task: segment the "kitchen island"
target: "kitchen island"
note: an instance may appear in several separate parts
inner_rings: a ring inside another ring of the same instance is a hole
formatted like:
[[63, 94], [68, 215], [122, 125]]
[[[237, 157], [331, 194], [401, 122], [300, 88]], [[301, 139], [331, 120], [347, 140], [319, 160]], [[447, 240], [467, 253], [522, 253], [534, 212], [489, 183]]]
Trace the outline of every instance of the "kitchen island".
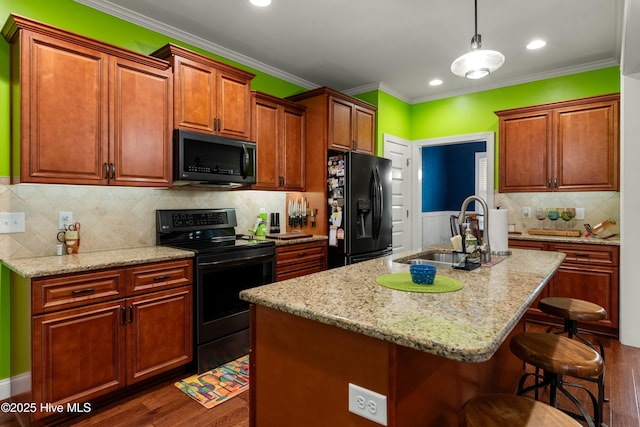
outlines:
[[523, 365], [508, 350], [508, 338], [524, 329], [522, 318], [527, 308], [543, 289], [564, 258], [564, 254], [514, 249], [511, 256], [494, 260], [491, 267], [484, 266], [472, 272], [440, 267], [438, 274], [461, 281], [465, 288], [451, 293], [417, 293], [392, 290], [377, 284], [376, 277], [386, 274], [408, 272], [409, 265], [397, 262], [390, 256], [243, 291], [240, 297], [252, 303], [251, 320], [251, 421], [253, 426], [371, 426], [376, 424], [350, 412], [348, 408], [348, 384], [354, 384], [387, 396], [387, 426], [457, 426], [457, 411], [463, 402], [477, 394], [495, 391], [514, 392]]

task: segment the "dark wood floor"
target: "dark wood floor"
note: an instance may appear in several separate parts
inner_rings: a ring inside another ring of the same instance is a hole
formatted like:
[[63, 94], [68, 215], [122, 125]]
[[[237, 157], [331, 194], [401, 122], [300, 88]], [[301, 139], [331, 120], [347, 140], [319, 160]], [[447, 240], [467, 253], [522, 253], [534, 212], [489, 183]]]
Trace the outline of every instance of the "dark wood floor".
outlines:
[[[248, 392], [216, 407], [208, 410], [175, 388], [172, 380], [126, 398], [103, 408], [97, 409], [91, 414], [63, 424], [65, 426], [107, 426], [111, 427], [148, 426], [167, 427], [190, 426], [247, 427], [249, 423]], [[602, 339], [606, 355], [606, 394], [609, 400], [604, 407], [604, 421], [611, 427], [640, 427], [640, 349], [621, 345], [617, 340]], [[0, 426], [17, 426], [17, 423], [0, 414]], [[533, 325], [530, 330], [544, 330], [537, 326]]]

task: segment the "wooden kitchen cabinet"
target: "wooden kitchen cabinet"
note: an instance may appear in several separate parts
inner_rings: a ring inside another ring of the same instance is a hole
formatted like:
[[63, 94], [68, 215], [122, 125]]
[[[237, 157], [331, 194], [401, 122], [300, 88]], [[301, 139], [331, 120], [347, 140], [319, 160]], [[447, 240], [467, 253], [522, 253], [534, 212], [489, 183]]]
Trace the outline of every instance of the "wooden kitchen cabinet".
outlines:
[[3, 35], [11, 44], [11, 79], [16, 91], [12, 105], [12, 182], [144, 186], [171, 186], [172, 73], [168, 62], [125, 50], [12, 14], [3, 30]]
[[174, 128], [183, 129], [221, 135], [238, 139], [248, 140], [251, 132], [250, 91], [250, 83], [255, 75], [172, 44], [168, 44], [151, 55], [170, 61], [173, 68], [174, 76]]
[[357, 151], [374, 153], [375, 139], [376, 107], [365, 102], [328, 88], [323, 87], [286, 98], [306, 107], [305, 187], [304, 196], [307, 200], [309, 207], [316, 210], [316, 227], [306, 226], [302, 231], [318, 235], [329, 235], [328, 221], [320, 219], [328, 218], [327, 199], [327, 158], [330, 150], [349, 151], [354, 149], [352, 143], [353, 139], [357, 138]]
[[537, 301], [547, 296], [576, 298], [592, 302], [605, 308], [608, 317], [598, 322], [580, 322], [579, 327], [585, 331], [618, 337], [619, 319], [619, 246], [564, 243], [548, 243], [510, 239], [508, 247], [536, 250], [547, 250], [563, 252], [567, 256], [539, 298], [532, 305], [527, 313], [527, 319], [547, 323], [562, 324], [562, 319], [546, 314], [537, 309]]
[[289, 279], [325, 270], [327, 269], [327, 240], [321, 240], [304, 243], [276, 246], [276, 281]]
[[257, 172], [256, 183], [252, 188], [267, 190], [305, 191], [305, 108], [292, 102], [254, 91], [252, 95], [252, 132], [251, 139], [256, 142], [257, 150]]
[[[31, 281], [33, 311], [31, 361], [32, 401], [38, 403], [65, 404], [71, 402], [82, 403], [188, 363], [192, 360], [193, 346], [192, 293], [192, 260], [178, 260], [35, 279]], [[52, 414], [37, 413], [32, 415], [35, 421]]]
[[495, 112], [499, 117], [499, 192], [591, 191], [619, 191], [619, 94], [606, 95]]

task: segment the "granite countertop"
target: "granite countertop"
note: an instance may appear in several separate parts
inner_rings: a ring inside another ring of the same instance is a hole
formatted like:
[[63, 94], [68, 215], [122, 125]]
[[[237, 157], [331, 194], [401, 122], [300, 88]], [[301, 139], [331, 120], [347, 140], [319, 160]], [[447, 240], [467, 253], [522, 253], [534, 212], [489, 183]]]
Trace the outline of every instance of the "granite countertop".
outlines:
[[2, 260], [3, 264], [23, 277], [32, 278], [110, 268], [160, 261], [163, 261], [193, 257], [195, 253], [191, 251], [159, 246], [149, 246], [147, 247], [131, 248], [115, 250], [80, 253], [71, 255], [34, 257], [30, 258], [8, 259]]
[[586, 237], [583, 235], [578, 237], [543, 235], [536, 235], [525, 232], [521, 234], [509, 234], [508, 239], [521, 240], [538, 241], [556, 243], [571, 243], [584, 244], [601, 245], [620, 246], [620, 236], [618, 235], [605, 239], [590, 237]]
[[268, 239], [274, 241], [277, 246], [283, 246], [296, 244], [307, 243], [317, 241], [328, 240], [328, 236], [320, 235], [313, 235], [309, 237], [294, 238], [285, 240], [277, 239]]
[[[462, 281], [465, 286], [461, 291], [447, 293], [417, 293], [392, 290], [378, 285], [375, 279], [381, 274], [409, 272], [409, 265], [393, 262], [393, 255], [242, 291], [240, 297], [250, 302], [373, 337], [459, 361], [480, 362], [491, 358], [564, 259], [565, 255], [559, 252], [512, 249], [512, 254], [491, 267], [484, 267], [471, 271], [455, 270], [449, 267], [438, 269], [438, 274]], [[395, 256], [406, 258], [409, 252]]]

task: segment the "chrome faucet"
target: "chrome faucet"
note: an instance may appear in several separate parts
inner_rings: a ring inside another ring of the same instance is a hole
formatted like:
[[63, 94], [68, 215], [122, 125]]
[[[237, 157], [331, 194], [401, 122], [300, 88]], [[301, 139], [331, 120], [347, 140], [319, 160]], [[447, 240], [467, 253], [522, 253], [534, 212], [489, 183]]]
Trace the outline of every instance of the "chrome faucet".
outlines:
[[484, 227], [482, 241], [482, 245], [480, 246], [481, 262], [486, 263], [491, 261], [491, 252], [489, 238], [489, 211], [485, 200], [478, 196], [472, 195], [463, 200], [460, 213], [458, 217], [458, 223], [461, 227], [465, 220], [467, 206], [470, 202], [475, 201], [479, 202], [482, 206], [484, 217]]

